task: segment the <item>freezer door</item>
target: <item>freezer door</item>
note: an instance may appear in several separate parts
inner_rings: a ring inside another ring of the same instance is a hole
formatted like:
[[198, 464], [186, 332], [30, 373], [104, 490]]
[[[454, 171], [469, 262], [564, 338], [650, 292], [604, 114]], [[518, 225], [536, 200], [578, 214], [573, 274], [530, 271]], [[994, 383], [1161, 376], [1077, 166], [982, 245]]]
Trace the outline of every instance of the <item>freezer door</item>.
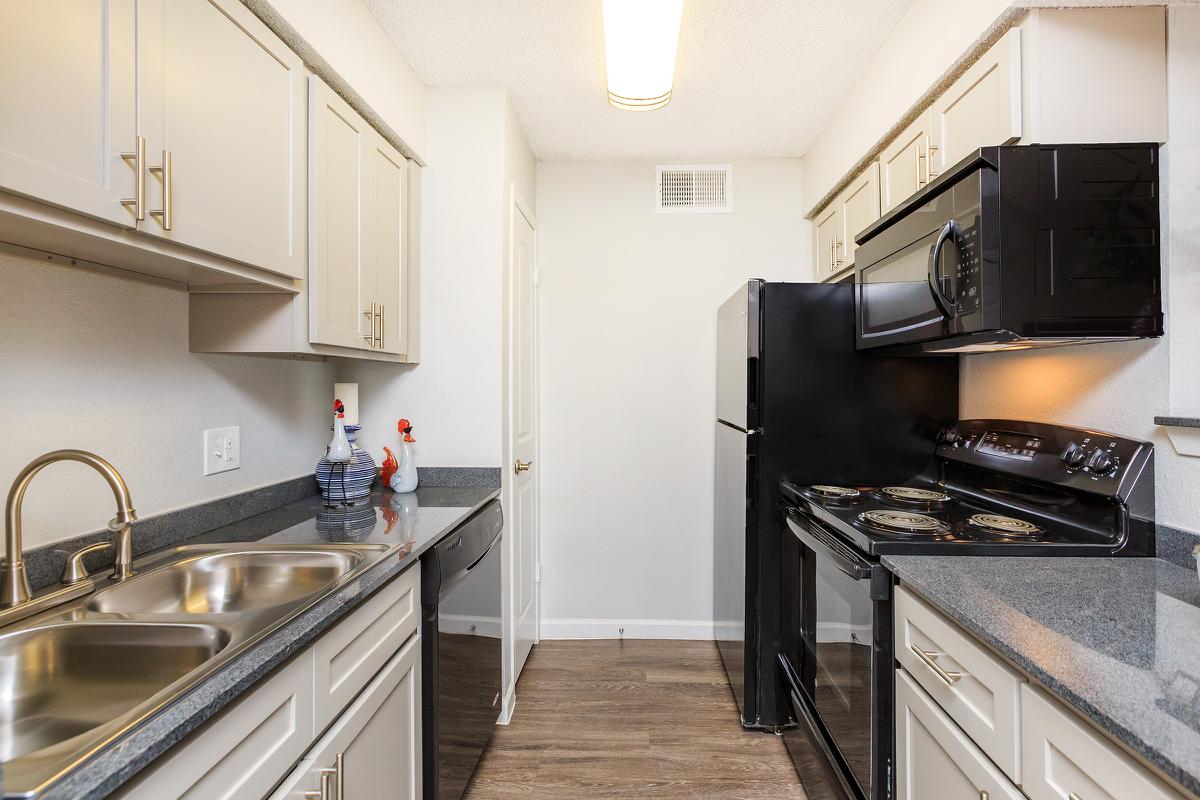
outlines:
[[762, 285], [760, 281], [751, 281], [720, 306], [718, 311], [717, 382], [717, 418], [743, 430], [748, 430], [757, 426], [756, 368], [758, 353], [758, 302]]
[[716, 424], [716, 471], [714, 522], [714, 626], [718, 647], [743, 720], [753, 722], [753, 707], [748, 712], [746, 695], [747, 649], [747, 550], [748, 482], [751, 466], [747, 434], [718, 420]]

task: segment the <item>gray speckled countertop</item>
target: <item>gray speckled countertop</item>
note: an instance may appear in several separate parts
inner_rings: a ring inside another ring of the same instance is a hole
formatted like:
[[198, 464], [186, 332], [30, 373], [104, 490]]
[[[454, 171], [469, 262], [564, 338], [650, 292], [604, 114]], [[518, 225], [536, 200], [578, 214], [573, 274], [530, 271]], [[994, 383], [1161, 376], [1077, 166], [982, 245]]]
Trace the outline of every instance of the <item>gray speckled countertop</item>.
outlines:
[[914, 556], [884, 556], [883, 562], [900, 580], [1141, 757], [1194, 793], [1200, 794], [1200, 580], [1195, 572], [1155, 558], [1030, 558]]
[[422, 487], [412, 496], [377, 490], [370, 503], [342, 510], [326, 510], [317, 495], [188, 539], [185, 544], [264, 542], [313, 543], [333, 542], [393, 544], [387, 555], [352, 582], [325, 597], [234, 658], [179, 698], [112, 742], [39, 794], [47, 800], [99, 800], [113, 791], [312, 640], [383, 585], [417, 561], [419, 557], [483, 505], [499, 495], [499, 489], [483, 487]]

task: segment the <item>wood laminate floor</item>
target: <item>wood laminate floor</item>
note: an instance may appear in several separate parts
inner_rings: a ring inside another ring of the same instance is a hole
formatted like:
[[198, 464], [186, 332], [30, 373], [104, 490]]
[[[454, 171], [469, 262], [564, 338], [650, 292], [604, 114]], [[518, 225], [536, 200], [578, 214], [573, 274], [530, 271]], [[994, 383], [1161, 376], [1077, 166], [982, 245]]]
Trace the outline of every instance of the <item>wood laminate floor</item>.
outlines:
[[741, 730], [736, 709], [715, 645], [710, 642], [623, 640], [619, 641], [544, 641], [536, 647], [519, 681], [516, 712], [509, 726], [498, 726], [469, 786], [465, 800], [571, 800], [575, 798], [690, 798], [754, 800], [804, 800], [805, 796], [780, 737]]

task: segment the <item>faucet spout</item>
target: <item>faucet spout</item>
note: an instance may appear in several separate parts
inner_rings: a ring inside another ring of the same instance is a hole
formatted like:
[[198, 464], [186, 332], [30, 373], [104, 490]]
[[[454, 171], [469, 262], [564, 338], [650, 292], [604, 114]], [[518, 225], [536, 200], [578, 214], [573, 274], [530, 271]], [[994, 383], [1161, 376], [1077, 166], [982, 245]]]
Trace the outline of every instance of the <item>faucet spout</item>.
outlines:
[[5, 563], [0, 569], [0, 607], [9, 608], [29, 601], [32, 592], [23, 560], [21, 514], [24, 495], [33, 478], [46, 466], [62, 461], [74, 461], [91, 467], [103, 477], [113, 492], [117, 507], [117, 513], [107, 526], [114, 536], [116, 563], [113, 576], [121, 580], [131, 575], [132, 549], [131, 524], [137, 520], [127, 484], [110, 462], [92, 453], [71, 448], [47, 453], [33, 460], [18, 474], [8, 493], [5, 512]]

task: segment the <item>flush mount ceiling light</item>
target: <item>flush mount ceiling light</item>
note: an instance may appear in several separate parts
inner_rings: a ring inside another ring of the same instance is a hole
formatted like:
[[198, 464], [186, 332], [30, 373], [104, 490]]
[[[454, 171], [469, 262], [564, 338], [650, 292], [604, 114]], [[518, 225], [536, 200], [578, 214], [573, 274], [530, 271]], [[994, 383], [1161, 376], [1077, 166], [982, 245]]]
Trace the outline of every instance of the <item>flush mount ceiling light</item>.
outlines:
[[683, 0], [603, 0], [603, 10], [609, 103], [617, 109], [646, 111], [663, 108], [670, 102], [682, 12]]

